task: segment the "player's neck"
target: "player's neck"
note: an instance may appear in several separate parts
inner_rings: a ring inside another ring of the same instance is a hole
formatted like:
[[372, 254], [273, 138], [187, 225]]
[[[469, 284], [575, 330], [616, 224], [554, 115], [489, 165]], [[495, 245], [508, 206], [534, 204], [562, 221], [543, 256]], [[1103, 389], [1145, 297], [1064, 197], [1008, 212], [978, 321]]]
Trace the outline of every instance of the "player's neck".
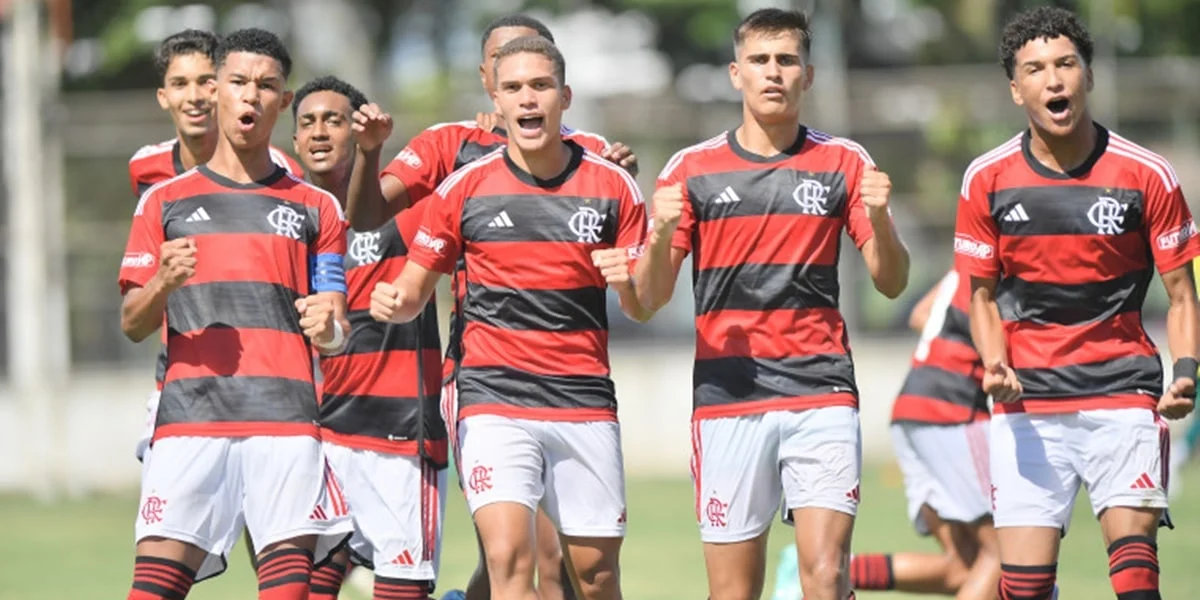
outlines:
[[198, 165], [206, 163], [214, 154], [218, 141], [218, 132], [214, 128], [205, 135], [200, 137], [190, 137], [177, 133], [180, 161], [185, 171]]
[[1052, 136], [1031, 123], [1030, 128], [1030, 151], [1036, 160], [1049, 169], [1059, 172], [1066, 173], [1083, 164], [1093, 153], [1097, 140], [1097, 132], [1091, 117], [1086, 115], [1068, 136]]
[[745, 150], [754, 154], [766, 157], [776, 156], [788, 149], [793, 147], [800, 133], [800, 123], [798, 119], [775, 123], [764, 123], [747, 113], [742, 125], [735, 132], [735, 137], [739, 145]]
[[544, 148], [535, 152], [523, 152], [514, 141], [510, 140], [507, 147], [508, 156], [517, 167], [538, 179], [545, 180], [553, 179], [562, 174], [570, 162], [571, 156], [570, 148], [560, 139], [554, 140]]
[[266, 179], [276, 171], [277, 167], [271, 159], [269, 144], [259, 147], [240, 150], [234, 147], [223, 135], [219, 140], [216, 150], [207, 165], [212, 171], [238, 183], [252, 183]]
[[349, 179], [349, 170], [336, 169], [326, 173], [310, 173], [309, 178], [311, 183], [315, 186], [333, 195], [344, 209], [346, 204], [346, 199], [348, 195]]

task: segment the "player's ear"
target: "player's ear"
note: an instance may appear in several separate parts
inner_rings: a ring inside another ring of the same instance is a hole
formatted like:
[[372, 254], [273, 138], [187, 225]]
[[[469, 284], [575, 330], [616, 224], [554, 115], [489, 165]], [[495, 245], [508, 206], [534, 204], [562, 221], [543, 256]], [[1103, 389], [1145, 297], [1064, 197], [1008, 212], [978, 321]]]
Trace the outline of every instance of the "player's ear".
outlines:
[[804, 70], [804, 80], [802, 86], [802, 90], [806, 92], [811, 88], [814, 82], [815, 70], [814, 66], [811, 64], [806, 64]]
[[1024, 106], [1024, 100], [1020, 93], [1020, 91], [1016, 79], [1018, 76], [1014, 74], [1014, 77], [1010, 81], [1010, 90], [1013, 102], [1018, 106]]
[[289, 108], [294, 97], [294, 92], [290, 90], [285, 90], [282, 95], [282, 100], [281, 109], [285, 109]]
[[732, 87], [736, 90], [741, 91], [742, 87], [740, 80], [740, 70], [736, 60], [729, 63], [729, 74]]
[[570, 108], [572, 97], [572, 88], [568, 85], [563, 85], [561, 92], [561, 105], [563, 110], [566, 110]]
[[156, 95], [158, 103], [161, 109], [165, 111], [169, 110], [170, 108], [168, 100], [166, 96], [166, 89], [161, 87], [157, 89]]
[[1091, 66], [1089, 64], [1086, 69], [1086, 89], [1089, 93], [1093, 91], [1094, 85], [1093, 71]]
[[293, 145], [293, 149], [294, 153], [298, 156], [303, 156], [303, 155], [300, 149], [298, 139], [294, 128], [294, 132], [292, 137]]

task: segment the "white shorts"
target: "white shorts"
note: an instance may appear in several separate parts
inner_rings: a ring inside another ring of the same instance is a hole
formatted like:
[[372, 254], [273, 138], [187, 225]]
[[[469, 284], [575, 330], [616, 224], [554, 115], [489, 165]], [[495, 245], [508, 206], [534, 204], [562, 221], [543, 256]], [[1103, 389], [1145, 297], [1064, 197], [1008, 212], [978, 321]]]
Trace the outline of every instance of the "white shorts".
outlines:
[[197, 582], [222, 573], [225, 567], [225, 558], [246, 527], [250, 531], [257, 552], [269, 545], [301, 536], [319, 535], [314, 558], [318, 565], [346, 541], [353, 529], [345, 498], [330, 471], [318, 440], [305, 436], [241, 438], [199, 437], [169, 437], [155, 441], [153, 458], [145, 472], [135, 529], [136, 541], [149, 537], [162, 537], [192, 544], [210, 553], [197, 573]]
[[135, 448], [135, 455], [138, 460], [144, 463], [146, 462], [146, 455], [149, 451], [155, 427], [158, 407], [161, 391], [156, 389], [150, 393], [147, 399], [146, 414], [146, 421], [141, 435]]
[[517, 419], [493, 415], [476, 415], [464, 419], [458, 423], [461, 471], [465, 476], [465, 496], [472, 515], [482, 506], [499, 502], [515, 502], [536, 510], [539, 503], [561, 534], [579, 537], [623, 537], [626, 529], [625, 485], [619, 423], [612, 421], [558, 422]]
[[991, 514], [990, 492], [991, 484], [989, 465], [989, 422], [976, 421], [971, 423], [951, 425], [938, 425], [904, 422], [891, 425], [892, 439], [898, 463], [903, 474], [908, 505], [908, 515], [920, 535], [930, 535], [929, 527], [920, 514], [921, 507], [926, 504], [944, 521], [971, 523]]
[[341, 485], [347, 501], [353, 508], [354, 533], [349, 546], [357, 562], [388, 578], [435, 582], [439, 563], [442, 526], [446, 497], [446, 472], [417, 457], [348, 448], [325, 442], [324, 447], [329, 462]]
[[1090, 410], [1067, 414], [996, 414], [992, 419], [991, 455], [992, 500], [996, 527], [1059, 527], [1065, 536], [1080, 483], [1086, 487], [1095, 515], [1110, 507], [1167, 508], [1166, 492], [1169, 444], [1169, 431], [1165, 422], [1151, 409], [1122, 409]]
[[861, 435], [858, 410], [848, 407], [831, 407], [797, 411], [774, 411], [761, 414], [698, 420], [692, 422], [692, 469], [696, 515], [700, 525], [702, 541], [706, 543], [732, 543], [756, 538], [768, 529], [776, 511], [782, 509], [785, 522], [791, 523], [790, 510], [802, 508], [824, 508], [853, 515], [857, 512], [861, 466]]

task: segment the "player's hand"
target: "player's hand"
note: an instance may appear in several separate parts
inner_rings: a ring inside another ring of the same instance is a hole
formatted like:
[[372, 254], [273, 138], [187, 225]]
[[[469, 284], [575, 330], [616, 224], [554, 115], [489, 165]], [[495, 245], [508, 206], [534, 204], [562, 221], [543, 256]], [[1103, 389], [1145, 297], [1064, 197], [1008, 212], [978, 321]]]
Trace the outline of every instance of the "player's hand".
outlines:
[[593, 263], [598, 269], [609, 285], [618, 285], [627, 283], [631, 280], [628, 251], [623, 248], [609, 248], [592, 251], [592, 257]]
[[313, 295], [304, 298], [300, 298], [295, 301], [295, 306], [300, 314], [300, 325], [305, 335], [315, 344], [319, 346], [327, 346], [333, 341], [334, 333], [334, 311], [332, 303], [328, 299]]
[[402, 292], [390, 283], [378, 281], [371, 295], [370, 314], [375, 321], [398, 323], [396, 315], [403, 302]]
[[1194, 410], [1196, 389], [1194, 380], [1190, 378], [1179, 378], [1170, 384], [1158, 403], [1158, 411], [1165, 418], [1175, 420], [1184, 418]]
[[193, 238], [185, 237], [164, 242], [160, 248], [160, 264], [157, 275], [163, 283], [167, 291], [173, 291], [181, 287], [186, 280], [195, 275], [195, 268], [197, 263], [195, 242]]
[[634, 175], [637, 173], [637, 158], [633, 151], [626, 145], [618, 142], [611, 145], [604, 149], [600, 156], [605, 159], [616, 164]]
[[353, 122], [351, 126], [355, 141], [359, 149], [366, 153], [378, 151], [390, 136], [393, 129], [393, 120], [391, 115], [381, 110], [377, 104], [369, 103], [362, 106], [352, 114]]
[[1013, 369], [1002, 362], [997, 361], [985, 367], [982, 385], [983, 391], [993, 397], [994, 402], [1003, 404], [1017, 401], [1022, 393], [1022, 387]]
[[658, 188], [652, 197], [653, 222], [655, 235], [661, 239], [670, 237], [676, 229], [681, 219], [685, 200], [682, 184], [676, 184]]
[[496, 112], [479, 112], [476, 116], [476, 125], [482, 130], [486, 132], [491, 132], [503, 123], [503, 116]]
[[888, 216], [889, 202], [892, 185], [888, 175], [874, 167], [867, 167], [860, 182], [859, 189], [860, 196], [869, 217]]

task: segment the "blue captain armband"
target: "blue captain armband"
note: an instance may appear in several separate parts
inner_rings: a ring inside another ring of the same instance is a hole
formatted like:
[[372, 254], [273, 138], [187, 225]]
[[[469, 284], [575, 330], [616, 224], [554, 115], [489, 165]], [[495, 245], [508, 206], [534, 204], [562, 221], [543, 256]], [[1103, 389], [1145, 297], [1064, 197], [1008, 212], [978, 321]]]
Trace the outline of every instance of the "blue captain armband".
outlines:
[[343, 255], [335, 253], [316, 254], [313, 261], [311, 270], [312, 276], [311, 287], [314, 293], [327, 292], [334, 292], [347, 293]]

